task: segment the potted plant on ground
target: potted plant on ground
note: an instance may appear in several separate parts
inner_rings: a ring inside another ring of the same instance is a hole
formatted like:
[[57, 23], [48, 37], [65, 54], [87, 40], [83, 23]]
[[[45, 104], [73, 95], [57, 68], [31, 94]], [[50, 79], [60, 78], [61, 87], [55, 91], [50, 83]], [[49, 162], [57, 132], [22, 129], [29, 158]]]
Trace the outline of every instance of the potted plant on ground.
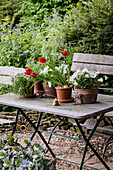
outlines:
[[30, 79], [28, 76], [23, 73], [19, 73], [13, 76], [12, 77], [11, 79], [12, 83], [12, 87], [13, 93], [18, 94], [20, 94], [18, 95], [22, 98], [26, 97], [30, 97], [34, 96], [34, 88], [32, 87], [33, 88], [29, 88], [31, 87], [33, 83], [32, 83], [29, 81]]
[[0, 142], [0, 169], [9, 170], [9, 169], [22, 170], [20, 169], [32, 170], [36, 169], [37, 170], [55, 170], [56, 168], [55, 166], [56, 164], [55, 158], [54, 161], [47, 157], [47, 152], [45, 149], [45, 147], [41, 147], [40, 144], [36, 143], [32, 144], [27, 140], [25, 138], [24, 143], [25, 147], [20, 144], [19, 144], [17, 139], [15, 140], [13, 136], [9, 135], [8, 135], [5, 140], [3, 138]]
[[70, 78], [70, 79], [73, 83], [75, 91], [75, 95], [76, 97], [77, 103], [82, 104], [80, 103], [85, 104], [95, 103], [97, 99], [98, 90], [98, 86], [99, 86], [102, 81], [103, 83], [103, 78], [100, 78], [99, 76], [99, 72], [92, 72], [85, 68], [86, 69], [81, 70], [77, 70]]

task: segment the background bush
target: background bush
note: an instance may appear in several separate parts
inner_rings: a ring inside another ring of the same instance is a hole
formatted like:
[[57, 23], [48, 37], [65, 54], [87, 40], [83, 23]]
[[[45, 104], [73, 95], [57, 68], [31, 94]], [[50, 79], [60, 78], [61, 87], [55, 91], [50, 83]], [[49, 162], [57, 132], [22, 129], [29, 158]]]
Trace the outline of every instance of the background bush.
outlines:
[[39, 56], [47, 57], [48, 53], [55, 57], [56, 55], [60, 58], [61, 57], [60, 52], [65, 49], [75, 52], [102, 54], [113, 55], [113, 6], [109, 0], [97, 0], [93, 1], [91, 0], [83, 1], [79, 1], [76, 6], [71, 4], [74, 1], [65, 1], [61, 2], [60, 0], [54, 1], [41, 1], [22, 0], [20, 1], [16, 0], [20, 6], [18, 7], [18, 11], [16, 10], [13, 15], [14, 16], [19, 19], [14, 22], [18, 22], [18, 24], [14, 23], [13, 28], [9, 28], [11, 27], [9, 18], [5, 21], [0, 24], [1, 35], [0, 50], [0, 65], [13, 65], [17, 67], [25, 67], [28, 58], [32, 56], [32, 52], [38, 61]]

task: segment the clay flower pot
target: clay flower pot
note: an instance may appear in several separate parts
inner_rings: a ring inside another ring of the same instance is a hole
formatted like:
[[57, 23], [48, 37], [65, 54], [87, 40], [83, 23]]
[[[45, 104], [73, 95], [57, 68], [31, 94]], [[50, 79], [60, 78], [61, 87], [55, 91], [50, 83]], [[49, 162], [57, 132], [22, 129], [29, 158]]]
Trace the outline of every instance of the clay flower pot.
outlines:
[[71, 97], [72, 91], [72, 86], [66, 87], [56, 86], [58, 87], [55, 87], [57, 95], [57, 98], [55, 99], [57, 99], [59, 103], [64, 103], [73, 101], [74, 99], [75, 98]]
[[56, 96], [56, 91], [54, 86], [49, 87], [48, 84], [43, 83], [43, 87], [45, 95], [45, 97], [50, 98], [55, 98]]
[[88, 104], [95, 103], [97, 99], [98, 92], [98, 88], [94, 89], [75, 89], [75, 93], [76, 101], [78, 104]]
[[[34, 85], [34, 94], [36, 94], [40, 92], [43, 92], [44, 91], [42, 83], [42, 81], [39, 82]], [[37, 80], [33, 80], [34, 84]]]

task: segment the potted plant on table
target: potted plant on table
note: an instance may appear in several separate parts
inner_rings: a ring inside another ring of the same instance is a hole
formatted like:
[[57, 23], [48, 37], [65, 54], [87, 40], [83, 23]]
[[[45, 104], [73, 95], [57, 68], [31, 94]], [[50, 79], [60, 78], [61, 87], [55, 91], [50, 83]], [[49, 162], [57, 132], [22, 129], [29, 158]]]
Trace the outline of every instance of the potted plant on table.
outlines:
[[[27, 67], [26, 70], [25, 74], [28, 75], [29, 75], [34, 78], [36, 78], [38, 74], [39, 76], [40, 74], [40, 72], [43, 71], [43, 70], [45, 66], [44, 62], [45, 64], [46, 62], [46, 58], [42, 57], [39, 57], [39, 58], [38, 62], [35, 58], [31, 57], [33, 58], [29, 58], [27, 62], [26, 67]], [[42, 80], [41, 80], [37, 78], [38, 79], [35, 79], [33, 80], [34, 84], [34, 94], [41, 92], [43, 92], [43, 89]], [[32, 55], [34, 56], [34, 52]]]
[[57, 95], [57, 96], [56, 100], [57, 99], [59, 103], [68, 102], [74, 101], [73, 100], [73, 98], [71, 96], [72, 88], [70, 80], [71, 72], [71, 62], [72, 58], [70, 56], [68, 59], [67, 55], [68, 55], [66, 50], [62, 51], [63, 56], [67, 58], [66, 59], [67, 63], [64, 63], [64, 59], [63, 61], [58, 59], [57, 57], [56, 62], [54, 58], [53, 60], [53, 57], [49, 55], [49, 60], [47, 64], [48, 68], [47, 67], [47, 72], [48, 73], [44, 74], [43, 71], [41, 75], [43, 76], [45, 75], [45, 80], [49, 82], [49, 83], [55, 87]]
[[73, 83], [75, 92], [75, 96], [77, 101], [77, 103], [82, 104], [80, 103], [85, 104], [95, 103], [97, 99], [98, 90], [98, 86], [99, 86], [102, 81], [103, 83], [103, 78], [100, 78], [99, 76], [99, 72], [92, 72], [85, 68], [86, 69], [81, 70], [77, 70], [70, 78], [70, 79]]
[[[57, 97], [58, 102], [70, 102], [74, 100], [75, 99], [71, 97], [72, 88], [70, 80], [71, 72], [71, 66], [72, 56], [68, 57], [66, 56], [68, 55], [66, 50], [64, 50], [63, 52], [62, 50], [63, 57], [64, 55], [64, 60], [60, 60], [59, 58], [54, 58], [48, 54], [48, 59], [46, 63], [46, 67], [42, 70], [41, 70], [39, 74], [35, 74], [30, 71], [26, 71], [25, 75], [26, 74], [28, 74], [32, 76], [33, 78], [33, 80], [43, 81], [45, 84], [43, 86], [45, 89], [45, 85], [49, 85], [49, 88], [47, 89], [55, 87], [57, 95]], [[56, 95], [53, 95], [54, 98]]]
[[23, 73], [17, 73], [16, 75], [12, 76], [11, 80], [12, 82], [12, 89], [15, 94], [19, 94], [20, 98], [33, 97], [34, 95], [34, 88], [32, 87], [33, 88], [29, 88], [31, 87], [33, 83], [32, 83], [29, 81], [30, 79], [28, 76]]

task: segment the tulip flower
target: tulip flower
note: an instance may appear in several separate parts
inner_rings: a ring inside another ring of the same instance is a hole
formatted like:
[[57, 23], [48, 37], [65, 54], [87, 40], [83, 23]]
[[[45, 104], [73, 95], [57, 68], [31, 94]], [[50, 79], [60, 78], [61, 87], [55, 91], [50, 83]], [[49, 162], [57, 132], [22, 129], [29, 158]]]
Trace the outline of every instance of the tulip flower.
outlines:
[[63, 53], [62, 54], [65, 56], [67, 56], [67, 51], [65, 50], [61, 52]]
[[31, 75], [31, 77], [35, 78], [37, 75], [34, 73], [29, 74]]
[[46, 62], [46, 58], [40, 57], [39, 60], [39, 64], [42, 64]]

